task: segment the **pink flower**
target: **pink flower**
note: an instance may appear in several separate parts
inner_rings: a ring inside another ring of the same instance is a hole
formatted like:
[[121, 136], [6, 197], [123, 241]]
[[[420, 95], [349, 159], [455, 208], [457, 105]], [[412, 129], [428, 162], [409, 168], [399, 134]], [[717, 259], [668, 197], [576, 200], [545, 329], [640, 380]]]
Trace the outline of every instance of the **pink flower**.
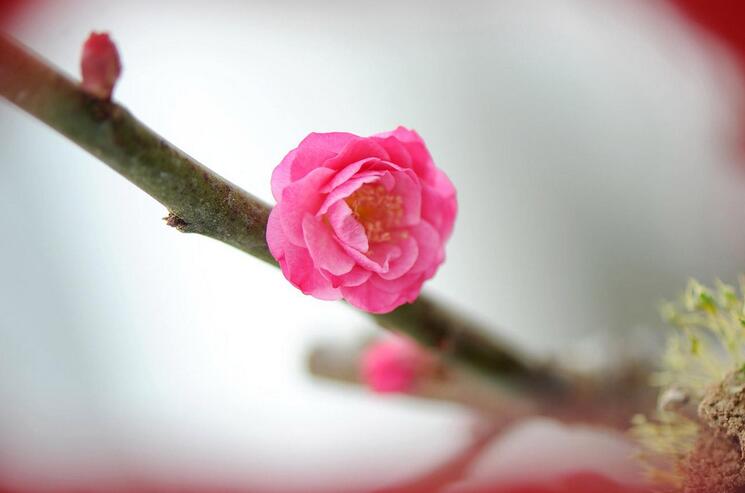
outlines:
[[361, 358], [361, 375], [364, 382], [374, 391], [380, 393], [405, 393], [411, 391], [414, 387], [418, 378], [427, 372], [432, 367], [429, 355], [413, 341], [403, 336], [395, 335], [374, 343], [367, 347]]
[[365, 138], [347, 133], [312, 133], [284, 158], [272, 174], [272, 192], [278, 203], [270, 215], [267, 231], [267, 240], [271, 253], [278, 261], [285, 277], [304, 293], [325, 300], [343, 299], [364, 310], [375, 313], [385, 313], [417, 298], [424, 281], [431, 278], [445, 258], [444, 246], [452, 231], [457, 208], [455, 189], [445, 174], [435, 166], [423, 141], [415, 131], [400, 127], [393, 131]]
[[101, 99], [110, 99], [115, 84], [121, 74], [121, 64], [117, 49], [107, 33], [100, 33], [92, 32], [84, 44], [81, 59], [82, 88], [89, 93]]

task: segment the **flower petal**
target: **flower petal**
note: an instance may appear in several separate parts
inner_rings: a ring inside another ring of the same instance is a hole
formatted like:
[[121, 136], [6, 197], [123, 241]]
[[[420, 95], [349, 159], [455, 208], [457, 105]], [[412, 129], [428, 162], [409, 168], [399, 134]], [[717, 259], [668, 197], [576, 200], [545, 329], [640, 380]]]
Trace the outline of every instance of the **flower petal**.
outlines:
[[[408, 236], [397, 243], [401, 251], [401, 255], [390, 262], [390, 267], [388, 271], [379, 273], [379, 276], [384, 279], [395, 279], [401, 276], [410, 270], [415, 263], [419, 254], [419, 250], [417, 242], [414, 237]], [[381, 248], [377, 244], [373, 248]]]
[[360, 285], [368, 280], [373, 275], [371, 271], [365, 269], [358, 265], [355, 265], [348, 273], [338, 276], [328, 273], [326, 275], [329, 279], [333, 287], [347, 286], [351, 287]]
[[281, 200], [282, 192], [291, 182], [290, 173], [291, 164], [294, 160], [297, 153], [297, 149], [292, 149], [283, 159], [280, 163], [273, 171], [271, 178], [271, 188], [274, 199], [278, 202]]
[[326, 216], [331, 227], [339, 240], [343, 243], [363, 253], [368, 250], [368, 239], [364, 228], [353, 215], [350, 206], [343, 200], [339, 200], [330, 207]]
[[436, 173], [436, 177], [434, 187], [440, 195], [447, 199], [454, 198], [456, 194], [456, 190], [454, 186], [450, 180], [444, 172], [438, 169]]
[[342, 244], [342, 246], [352, 259], [360, 266], [370, 271], [379, 273], [388, 271], [390, 267], [390, 262], [401, 256], [401, 249], [396, 245], [388, 243], [377, 243], [374, 248], [370, 247], [366, 253], [366, 255], [346, 245]]
[[422, 189], [422, 202], [421, 209], [422, 219], [430, 223], [440, 234], [441, 241], [446, 241], [450, 236], [452, 232], [457, 211], [457, 201], [455, 195], [448, 197], [444, 197], [434, 189], [425, 185]]
[[400, 226], [408, 226], [416, 224], [420, 221], [421, 213], [422, 193], [421, 186], [417, 177], [412, 172], [397, 172], [392, 175], [395, 180], [395, 184], [393, 188], [392, 193], [401, 197], [404, 213]]
[[369, 282], [373, 284], [376, 288], [386, 292], [404, 294], [409, 295], [413, 293], [413, 300], [419, 294], [422, 284], [425, 279], [423, 273], [417, 273], [409, 272], [398, 278], [387, 280], [382, 278], [378, 275], [374, 275], [371, 277]]
[[302, 140], [298, 146], [286, 155], [272, 173], [271, 184], [272, 193], [275, 200], [279, 202], [282, 196], [282, 190], [292, 182], [298, 180], [314, 169], [322, 165], [324, 161], [338, 154], [351, 139], [359, 137], [352, 134], [339, 132], [331, 133], [312, 133]]
[[369, 282], [356, 286], [341, 286], [340, 290], [346, 300], [353, 305], [366, 311], [373, 313], [386, 313], [391, 311], [401, 304], [405, 300], [397, 293], [390, 293], [377, 288]]
[[351, 195], [360, 188], [363, 184], [376, 182], [380, 180], [382, 172], [378, 171], [371, 171], [362, 173], [350, 179], [327, 194], [318, 210], [318, 214], [325, 214], [333, 204]]
[[332, 132], [328, 133], [311, 133], [297, 146], [296, 153], [290, 164], [291, 171], [290, 174], [291, 181], [296, 181], [302, 178], [315, 169], [321, 166], [328, 160], [338, 155], [350, 142], [360, 138], [353, 134], [341, 132]]
[[335, 157], [327, 160], [323, 163], [323, 167], [339, 170], [352, 163], [368, 158], [378, 158], [384, 160], [388, 160], [389, 156], [383, 147], [376, 142], [369, 138], [357, 137], [348, 141]]
[[392, 136], [384, 137], [377, 137], [371, 137], [382, 146], [390, 156], [390, 161], [401, 167], [407, 168], [411, 168], [412, 161], [411, 156], [406, 148], [399, 139]]
[[306, 214], [303, 220], [302, 227], [309, 254], [317, 268], [323, 269], [334, 275], [340, 275], [348, 273], [353, 267], [356, 264], [334, 238], [330, 229], [320, 218]]
[[283, 275], [296, 287], [306, 294], [325, 300], [339, 300], [342, 296], [340, 291], [332, 286], [330, 281], [321, 275], [319, 271], [314, 268], [313, 262], [307, 250], [292, 244], [285, 237], [276, 207], [269, 216], [267, 227], [267, 241], [272, 254], [278, 262]]
[[298, 181], [292, 183], [283, 190], [282, 199], [274, 209], [278, 209], [283, 229], [290, 242], [301, 247], [305, 246], [302, 229], [302, 222], [306, 213], [315, 213], [323, 202], [324, 196], [318, 191], [333, 174], [333, 171], [326, 168], [317, 168]]
[[400, 141], [406, 149], [411, 157], [411, 167], [421, 179], [429, 183], [434, 183], [436, 168], [429, 152], [423, 140], [416, 131], [408, 129], [400, 125], [398, 128], [391, 132], [377, 134], [373, 137], [384, 138], [393, 137]]
[[341, 185], [359, 173], [364, 168], [366, 169], [381, 161], [379, 158], [368, 158], [366, 159], [359, 160], [350, 164], [338, 171], [334, 177], [322, 191], [327, 193]]
[[442, 245], [441, 237], [435, 228], [426, 221], [423, 220], [417, 225], [409, 229], [409, 232], [416, 241], [418, 246], [418, 256], [415, 264], [411, 267], [410, 272], [416, 273], [427, 272], [427, 278], [431, 277], [433, 273], [442, 261], [444, 257], [444, 249]]

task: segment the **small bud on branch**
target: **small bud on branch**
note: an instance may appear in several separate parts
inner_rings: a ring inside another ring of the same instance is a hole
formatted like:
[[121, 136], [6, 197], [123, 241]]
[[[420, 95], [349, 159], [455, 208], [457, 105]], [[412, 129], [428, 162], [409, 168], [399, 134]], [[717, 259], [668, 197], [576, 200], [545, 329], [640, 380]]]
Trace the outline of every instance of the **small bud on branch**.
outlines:
[[83, 45], [81, 60], [82, 88], [87, 92], [101, 99], [110, 100], [115, 85], [121, 73], [121, 65], [118, 50], [107, 33], [100, 33], [92, 32]]
[[435, 367], [432, 357], [412, 340], [400, 335], [393, 335], [374, 343], [366, 348], [360, 361], [362, 377], [367, 386], [377, 393], [407, 393], [415, 387], [419, 378], [431, 372]]

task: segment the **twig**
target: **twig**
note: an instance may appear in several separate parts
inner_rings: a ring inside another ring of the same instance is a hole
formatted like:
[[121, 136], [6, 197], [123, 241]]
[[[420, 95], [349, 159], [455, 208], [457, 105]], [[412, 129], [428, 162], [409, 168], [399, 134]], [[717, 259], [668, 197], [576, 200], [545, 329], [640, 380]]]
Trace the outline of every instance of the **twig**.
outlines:
[[505, 430], [505, 425], [489, 423], [489, 427], [482, 430], [474, 430], [471, 440], [465, 447], [449, 459], [417, 477], [392, 486], [377, 489], [372, 493], [432, 493], [447, 490], [449, 486], [463, 480], [495, 439]]
[[[268, 250], [265, 238], [266, 225], [271, 207], [197, 162], [140, 122], [120, 105], [88, 95], [76, 83], [14, 40], [0, 33], [0, 95], [56, 130], [98, 158], [169, 209], [168, 223], [181, 231], [201, 234], [226, 243], [269, 263], [277, 265]], [[406, 333], [426, 346], [441, 351], [457, 362], [466, 364], [506, 384], [523, 390], [541, 393], [562, 392], [564, 384], [555, 374], [537, 368], [502, 342], [486, 336], [488, 332], [422, 295], [415, 303], [401, 307], [391, 313], [373, 316], [384, 327]]]
[[[499, 422], [506, 423], [525, 416], [537, 414], [539, 407], [535, 400], [528, 400], [523, 396], [493, 385], [482, 377], [471, 372], [461, 370], [457, 367], [447, 366], [418, 379], [414, 388], [406, 395], [431, 400], [459, 404], [475, 411], [493, 424]], [[317, 344], [309, 353], [307, 363], [308, 370], [312, 375], [329, 380], [355, 385], [364, 385], [358, 367], [365, 346], [345, 347], [329, 344]]]
[[[448, 366], [443, 373], [433, 373], [421, 378], [407, 395], [416, 398], [459, 404], [475, 411], [491, 422], [504, 424], [529, 416], [545, 416], [567, 423], [581, 423], [626, 430], [632, 416], [643, 410], [655, 408], [656, 396], [654, 390], [646, 381], [651, 370], [639, 362], [629, 362], [622, 366], [591, 374], [575, 374], [564, 372], [564, 377], [568, 383], [566, 396], [562, 399], [548, 398], [530, 399], [519, 393], [505, 392], [505, 388], [495, 387], [477, 375]], [[360, 362], [365, 344], [354, 347], [341, 346], [331, 343], [318, 343], [309, 352], [307, 363], [310, 374], [331, 381], [361, 386], [365, 385], [360, 373]]]
[[265, 239], [265, 229], [270, 207], [191, 158], [134, 118], [126, 109], [114, 103], [94, 97], [81, 90], [77, 84], [12, 40], [0, 34], [0, 93], [10, 101], [64, 135], [104, 162], [127, 179], [167, 207], [179, 231], [199, 233], [229, 244], [270, 263], [276, 263], [269, 252]]

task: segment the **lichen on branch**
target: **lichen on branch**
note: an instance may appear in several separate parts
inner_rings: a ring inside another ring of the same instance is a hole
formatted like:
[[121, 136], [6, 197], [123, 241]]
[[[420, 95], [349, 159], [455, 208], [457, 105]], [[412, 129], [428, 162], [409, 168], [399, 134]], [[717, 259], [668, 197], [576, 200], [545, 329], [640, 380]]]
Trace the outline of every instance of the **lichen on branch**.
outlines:
[[707, 492], [734, 493], [745, 489], [745, 460], [742, 452], [745, 438], [745, 368], [745, 279], [742, 279], [739, 292], [733, 287], [718, 280], [713, 290], [692, 279], [678, 302], [664, 304], [661, 315], [676, 329], [669, 339], [662, 366], [652, 382], [660, 388], [657, 412], [649, 417], [638, 415], [634, 420], [632, 434], [643, 447], [642, 457], [653, 479], [675, 491], [690, 493]]

